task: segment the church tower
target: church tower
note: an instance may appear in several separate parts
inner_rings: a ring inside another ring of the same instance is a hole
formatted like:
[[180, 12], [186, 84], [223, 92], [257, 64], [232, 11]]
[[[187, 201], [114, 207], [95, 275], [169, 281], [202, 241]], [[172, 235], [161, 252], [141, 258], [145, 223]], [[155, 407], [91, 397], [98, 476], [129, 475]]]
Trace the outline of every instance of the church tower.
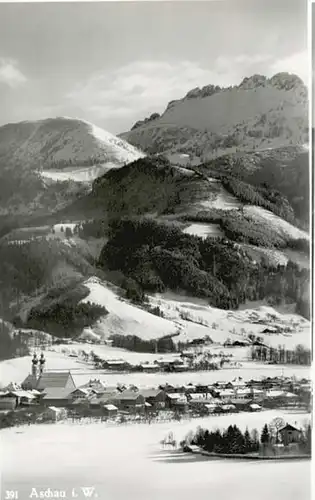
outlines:
[[38, 374], [38, 359], [36, 354], [35, 352], [32, 360], [32, 375], [37, 378]]
[[40, 373], [41, 376], [43, 372], [44, 372], [46, 360], [45, 359], [44, 354], [42, 351], [39, 362], [40, 363], [39, 367]]

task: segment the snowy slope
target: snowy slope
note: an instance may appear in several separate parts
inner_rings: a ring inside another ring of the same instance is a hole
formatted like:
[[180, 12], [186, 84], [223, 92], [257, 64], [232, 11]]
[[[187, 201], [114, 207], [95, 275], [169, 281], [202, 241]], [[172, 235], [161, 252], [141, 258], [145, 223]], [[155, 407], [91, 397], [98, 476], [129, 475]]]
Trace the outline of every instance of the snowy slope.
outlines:
[[104, 306], [110, 314], [100, 319], [92, 329], [92, 333], [86, 328], [85, 333], [91, 333], [102, 338], [107, 337], [113, 334], [128, 335], [135, 335], [143, 339], [147, 340], [159, 338], [168, 335], [174, 335], [177, 329], [174, 322], [154, 315], [135, 306], [121, 299], [118, 294], [118, 289], [116, 290], [96, 278], [91, 278], [83, 284], [90, 289], [90, 294], [81, 302], [92, 302]]
[[[90, 293], [82, 302], [90, 301], [104, 306], [110, 314], [100, 319], [93, 327], [85, 330], [86, 337], [107, 338], [112, 334], [129, 335], [135, 335], [146, 340], [154, 339], [178, 333], [172, 340], [186, 342], [196, 338], [202, 338], [209, 336], [214, 342], [222, 344], [229, 338], [233, 340], [240, 340], [252, 333], [264, 337], [267, 342], [276, 347], [280, 344], [285, 344], [289, 348], [293, 348], [296, 344], [310, 345], [310, 325], [308, 321], [296, 314], [281, 314], [271, 307], [263, 306], [235, 311], [222, 310], [207, 305], [206, 301], [174, 294], [158, 294], [154, 296], [149, 296], [150, 305], [154, 307], [158, 306], [164, 314], [163, 318], [150, 313], [120, 298], [118, 289], [96, 278], [91, 278], [84, 283], [90, 289]], [[292, 331], [288, 333], [279, 333], [272, 335], [262, 335], [262, 331], [266, 326], [289, 327]]]
[[279, 235], [291, 238], [292, 239], [309, 239], [309, 234], [297, 228], [288, 222], [282, 219], [271, 212], [267, 210], [257, 206], [245, 206], [243, 210], [246, 217], [251, 218], [256, 222], [268, 225], [268, 227], [276, 230]]

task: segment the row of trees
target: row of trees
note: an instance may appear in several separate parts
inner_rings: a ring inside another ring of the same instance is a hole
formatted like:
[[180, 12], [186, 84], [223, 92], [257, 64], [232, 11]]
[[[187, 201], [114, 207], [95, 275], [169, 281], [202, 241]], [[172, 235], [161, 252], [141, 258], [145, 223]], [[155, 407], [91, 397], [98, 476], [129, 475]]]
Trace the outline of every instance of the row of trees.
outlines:
[[278, 346], [278, 348], [267, 347], [261, 346], [256, 346], [252, 347], [251, 352], [251, 359], [256, 360], [274, 363], [275, 364], [288, 364], [305, 365], [309, 366], [311, 364], [312, 358], [311, 350], [306, 348], [302, 345], [298, 345], [292, 350], [287, 349], [283, 346]]
[[177, 350], [172, 338], [168, 337], [162, 338], [155, 340], [144, 340], [134, 335], [123, 335], [115, 334], [110, 336], [109, 340], [110, 339], [113, 347], [123, 348], [131, 351], [140, 352], [151, 353], [160, 352], [158, 353], [175, 352]]

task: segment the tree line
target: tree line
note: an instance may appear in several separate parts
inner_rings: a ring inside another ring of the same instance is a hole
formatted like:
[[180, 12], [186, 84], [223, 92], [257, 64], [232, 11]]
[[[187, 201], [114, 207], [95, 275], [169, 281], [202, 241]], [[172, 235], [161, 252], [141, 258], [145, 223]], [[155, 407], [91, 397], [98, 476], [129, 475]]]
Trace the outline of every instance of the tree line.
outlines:
[[[260, 435], [256, 428], [249, 432], [247, 427], [244, 433], [235, 425], [231, 425], [226, 429], [222, 431], [218, 429], [214, 431], [210, 431], [199, 427], [192, 437], [190, 433], [181, 444], [184, 447], [190, 444], [198, 446], [209, 453], [228, 454], [244, 454], [253, 453], [257, 454], [260, 450], [265, 451], [269, 448], [272, 452], [274, 444], [280, 444], [280, 439], [279, 428], [264, 424]], [[312, 431], [311, 426], [309, 423], [301, 432], [298, 441], [300, 451], [307, 454], [311, 453]]]

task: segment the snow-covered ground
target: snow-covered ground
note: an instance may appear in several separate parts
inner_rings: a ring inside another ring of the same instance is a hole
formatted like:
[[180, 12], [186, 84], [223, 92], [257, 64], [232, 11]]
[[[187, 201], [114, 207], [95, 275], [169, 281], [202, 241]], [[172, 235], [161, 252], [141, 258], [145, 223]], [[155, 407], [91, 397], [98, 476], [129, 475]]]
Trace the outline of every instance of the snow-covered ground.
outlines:
[[[173, 298], [175, 294], [171, 295], [158, 294], [154, 297], [150, 297], [151, 304], [157, 306], [162, 310], [165, 317], [182, 323], [183, 328], [181, 334], [173, 340], [183, 342], [194, 338], [203, 337], [207, 335], [215, 342], [223, 344], [228, 338], [236, 340], [251, 333], [261, 336], [271, 345], [277, 348], [279, 344], [285, 344], [289, 349], [300, 343], [306, 346], [310, 346], [310, 322], [296, 314], [281, 314], [272, 307], [263, 305], [258, 307], [245, 309], [234, 311], [228, 311], [211, 307], [197, 300], [191, 300], [190, 302], [188, 297], [184, 298], [180, 296]], [[292, 334], [286, 334], [266, 335], [261, 332], [267, 327], [267, 326], [292, 327]], [[181, 318], [187, 318], [190, 321], [186, 321]]]
[[309, 239], [309, 234], [301, 230], [267, 210], [257, 206], [248, 205], [244, 207], [244, 212], [245, 216], [251, 218], [258, 223], [265, 224], [272, 229], [276, 230], [280, 235], [294, 239]]
[[71, 180], [77, 182], [90, 183], [98, 177], [100, 177], [113, 168], [118, 168], [116, 164], [108, 162], [109, 163], [87, 167], [71, 167], [65, 168], [61, 170], [59, 169], [44, 170], [40, 173], [43, 178], [50, 179], [56, 182], [60, 181], [59, 182]]
[[204, 238], [206, 238], [210, 236], [213, 237], [222, 237], [225, 235], [224, 234], [221, 230], [219, 224], [201, 223], [193, 223], [183, 230], [184, 233], [197, 236]]
[[240, 209], [243, 205], [238, 199], [227, 191], [221, 184], [218, 180], [212, 178], [208, 178], [209, 182], [214, 186], [218, 188], [217, 193], [216, 190], [210, 191], [209, 199], [203, 200], [197, 204], [203, 209], [231, 210]]
[[[174, 341], [186, 342], [195, 338], [203, 338], [208, 335], [215, 342], [222, 344], [228, 339], [240, 340], [252, 333], [263, 337], [270, 345], [277, 347], [281, 344], [291, 348], [299, 344], [310, 346], [310, 325], [308, 321], [296, 314], [281, 314], [271, 307], [263, 306], [253, 309], [245, 309], [237, 311], [228, 311], [211, 307], [204, 301], [196, 300], [180, 296], [165, 294], [158, 294], [148, 297], [151, 307], [159, 307], [163, 314], [163, 318], [152, 314], [120, 298], [118, 289], [96, 278], [91, 278], [84, 283], [90, 289], [90, 293], [82, 302], [90, 301], [104, 306], [110, 314], [103, 317], [94, 325], [84, 331], [85, 338], [108, 338], [111, 334], [134, 335], [146, 340], [159, 338], [169, 335], [179, 334], [174, 337]], [[279, 333], [272, 335], [264, 335], [262, 332], [266, 326], [291, 327], [293, 333], [287, 334]]]
[[[254, 378], [259, 379], [270, 376], [296, 376], [297, 379], [306, 378], [310, 379], [311, 373], [309, 367], [288, 365], [287, 366], [275, 365], [263, 365], [260, 363], [248, 362], [242, 364], [241, 368], [224, 368], [220, 370], [212, 371], [173, 373], [108, 373], [95, 372], [95, 376], [101, 380], [107, 385], [112, 386], [118, 384], [125, 384], [128, 386], [133, 384], [140, 388], [155, 387], [168, 383], [173, 385], [202, 384], [210, 385], [218, 381], [232, 381], [235, 377], [240, 376], [246, 381]], [[93, 377], [92, 371], [86, 372], [79, 370], [72, 373], [77, 386], [83, 385], [88, 382]]]
[[[219, 380], [224, 381], [232, 381], [235, 377], [240, 376], [245, 380], [249, 380], [253, 378], [259, 379], [270, 376], [295, 376], [299, 378], [310, 378], [311, 374], [310, 368], [305, 366], [285, 365], [269, 365], [247, 360], [248, 348], [225, 348], [219, 347], [209, 348], [213, 354], [221, 352], [233, 355], [232, 362], [238, 362], [237, 366], [224, 365], [223, 369], [212, 371], [208, 371], [173, 373], [110, 373], [103, 370], [96, 370], [93, 365], [85, 362], [79, 357], [71, 357], [70, 354], [79, 354], [82, 349], [87, 353], [92, 351], [104, 359], [123, 359], [131, 363], [155, 362], [154, 360], [163, 358], [172, 359], [178, 357], [178, 354], [164, 354], [136, 353], [106, 346], [79, 343], [67, 345], [54, 346], [45, 351], [46, 365], [46, 370], [70, 370], [77, 386], [81, 386], [93, 378], [98, 378], [110, 386], [122, 383], [127, 385], [134, 384], [139, 387], [156, 387], [161, 384], [167, 383], [177, 385], [182, 385], [193, 383], [212, 384]], [[5, 386], [12, 382], [21, 383], [31, 371], [31, 356], [0, 361], [0, 388]]]
[[[109, 314], [100, 319], [92, 328], [92, 332], [102, 338], [106, 338], [113, 334], [130, 335], [135, 335], [145, 340], [154, 339], [176, 333], [176, 326], [174, 322], [152, 314], [137, 307], [121, 299], [116, 292], [115, 288], [107, 286], [94, 277], [84, 283], [90, 290], [90, 294], [81, 301], [86, 302], [90, 301], [105, 307]], [[86, 329], [84, 333], [89, 333], [90, 329]]]
[[114, 500], [187, 500], [193, 497], [203, 500], [211, 498], [222, 500], [251, 500], [255, 495], [255, 500], [310, 500], [310, 490], [311, 470], [309, 461], [264, 462], [211, 460], [162, 448], [159, 443], [171, 430], [178, 443], [190, 430], [195, 431], [198, 424], [206, 428], [226, 427], [232, 423], [242, 428], [256, 428], [260, 431], [264, 423], [268, 423], [276, 416], [282, 417], [289, 422], [301, 424], [307, 419], [307, 415], [287, 415], [280, 412], [264, 412], [260, 414], [242, 414], [208, 418], [178, 423], [146, 424], [111, 427], [104, 424], [79, 425], [65, 423], [5, 429], [0, 432], [2, 454], [5, 458], [1, 466], [3, 490], [19, 490], [19, 498], [29, 498], [32, 488], [49, 487], [55, 490], [67, 489], [67, 498], [71, 498], [72, 488], [93, 487], [99, 499]]

